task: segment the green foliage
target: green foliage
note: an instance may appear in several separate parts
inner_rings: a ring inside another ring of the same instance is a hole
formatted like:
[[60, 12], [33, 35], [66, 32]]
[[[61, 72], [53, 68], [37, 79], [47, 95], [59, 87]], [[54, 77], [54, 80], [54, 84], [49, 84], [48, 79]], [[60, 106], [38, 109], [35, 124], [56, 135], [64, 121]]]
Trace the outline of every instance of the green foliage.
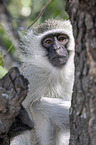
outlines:
[[60, 0], [54, 0], [52, 4], [51, 2], [51, 4], [46, 11], [43, 16], [44, 21], [46, 19], [52, 18], [59, 19], [64, 19], [68, 18], [68, 16], [66, 12], [65, 11], [65, 1], [63, 0], [58, 1]]
[[8, 72], [7, 69], [3, 68], [5, 67], [0, 66], [0, 78], [1, 78]]
[[[8, 49], [12, 44], [12, 40], [11, 42], [10, 38], [5, 30], [4, 25], [3, 27], [2, 23], [0, 23], [0, 43], [5, 47], [3, 48]], [[13, 46], [10, 52], [13, 53], [17, 50], [16, 49], [15, 46]]]
[[0, 53], [0, 66], [3, 66], [3, 56], [1, 50]]
[[2, 78], [7, 72], [7, 68], [6, 70], [3, 66], [3, 56], [1, 50], [0, 53], [0, 78]]
[[[17, 19], [21, 20], [22, 17], [22, 20], [26, 19], [28, 17], [26, 24], [29, 25], [30, 20], [31, 22], [34, 21], [34, 20], [42, 8], [48, 0], [17, 0], [13, 1], [15, 0], [10, 0], [7, 6], [8, 8], [8, 9], [15, 20]], [[41, 19], [41, 21], [45, 21], [43, 20], [53, 18], [60, 19], [64, 19], [68, 18], [68, 14], [65, 11], [65, 0], [54, 0], [47, 9], [43, 15]]]

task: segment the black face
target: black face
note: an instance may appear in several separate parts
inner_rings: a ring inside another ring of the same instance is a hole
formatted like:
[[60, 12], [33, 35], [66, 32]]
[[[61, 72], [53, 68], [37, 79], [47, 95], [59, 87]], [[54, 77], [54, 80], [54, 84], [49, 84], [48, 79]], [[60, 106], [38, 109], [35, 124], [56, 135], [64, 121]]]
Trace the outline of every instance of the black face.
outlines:
[[49, 60], [51, 63], [53, 65], [57, 67], [61, 67], [66, 64], [66, 63], [68, 59], [68, 50], [66, 48], [67, 45], [69, 40], [68, 36], [64, 34], [51, 34], [49, 35], [42, 40], [42, 44], [45, 49], [46, 47], [46, 49], [48, 52], [48, 56]]

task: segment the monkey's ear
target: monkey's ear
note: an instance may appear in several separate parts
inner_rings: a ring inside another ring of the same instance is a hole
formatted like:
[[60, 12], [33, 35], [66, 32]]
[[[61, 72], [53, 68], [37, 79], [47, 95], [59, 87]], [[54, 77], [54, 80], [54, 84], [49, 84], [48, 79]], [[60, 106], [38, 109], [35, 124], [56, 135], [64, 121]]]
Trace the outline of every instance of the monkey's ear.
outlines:
[[21, 110], [17, 117], [16, 116], [15, 120], [12, 125], [8, 133], [8, 134], [10, 138], [13, 137], [14, 137], [19, 134], [27, 130], [31, 130], [32, 129], [34, 125], [32, 120], [30, 118], [27, 112], [23, 106], [21, 104]]

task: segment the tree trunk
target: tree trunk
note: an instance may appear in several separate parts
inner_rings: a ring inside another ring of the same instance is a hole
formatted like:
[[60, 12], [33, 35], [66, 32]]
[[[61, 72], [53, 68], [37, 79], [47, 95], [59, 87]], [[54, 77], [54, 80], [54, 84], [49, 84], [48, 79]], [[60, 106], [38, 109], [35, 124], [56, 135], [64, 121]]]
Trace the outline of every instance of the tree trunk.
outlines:
[[96, 0], [66, 0], [66, 9], [68, 13], [72, 23], [73, 27], [74, 35], [76, 42], [76, 54], [75, 58], [76, 72], [76, 76], [74, 88], [74, 93], [72, 99], [72, 106], [70, 114], [71, 134], [70, 141], [70, 145], [96, 145]]
[[9, 145], [10, 143], [10, 138], [15, 136], [26, 130], [32, 129], [33, 127], [33, 123], [29, 116], [27, 112], [21, 104], [22, 102], [25, 98], [27, 94], [28, 88], [28, 80], [21, 75], [18, 69], [19, 68], [13, 67], [15, 68], [11, 68], [7, 74], [1, 79], [0, 80], [0, 145]]

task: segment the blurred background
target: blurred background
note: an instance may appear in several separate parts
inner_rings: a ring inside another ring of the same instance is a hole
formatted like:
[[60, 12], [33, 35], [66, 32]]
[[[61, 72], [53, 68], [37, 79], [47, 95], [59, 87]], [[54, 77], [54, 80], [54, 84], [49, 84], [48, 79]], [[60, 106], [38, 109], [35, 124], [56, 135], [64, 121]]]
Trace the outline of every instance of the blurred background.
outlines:
[[[16, 49], [17, 51], [19, 46], [18, 44], [19, 42], [16, 43], [4, 59], [2, 59], [2, 55], [4, 55], [13, 42], [14, 43], [16, 39], [20, 36], [21, 32], [25, 30], [35, 19], [38, 15], [40, 11], [44, 6], [48, 0], [0, 0], [0, 77], [2, 77], [7, 71], [7, 70], [13, 66], [18, 66], [19, 61], [18, 56], [17, 52], [16, 54]], [[58, 19], [68, 19], [68, 15], [65, 10], [65, 0], [54, 0], [48, 7], [44, 14], [41, 16], [37, 22], [38, 23], [40, 23], [46, 20], [47, 19], [53, 18]]]

